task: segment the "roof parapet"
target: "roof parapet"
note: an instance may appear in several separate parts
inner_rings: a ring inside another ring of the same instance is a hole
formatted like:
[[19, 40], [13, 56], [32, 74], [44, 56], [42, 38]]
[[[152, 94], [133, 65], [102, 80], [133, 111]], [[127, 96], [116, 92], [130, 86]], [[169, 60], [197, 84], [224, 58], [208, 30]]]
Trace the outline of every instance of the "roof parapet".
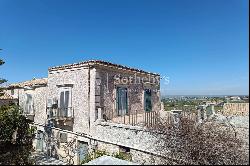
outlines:
[[159, 75], [161, 74], [149, 72], [142, 70], [134, 68], [128, 67], [123, 65], [115, 64], [113, 63], [100, 60], [87, 60], [89, 61], [85, 61], [77, 63], [69, 64], [58, 66], [52, 67], [48, 69], [50, 71], [48, 72], [53, 71], [62, 70], [67, 69], [80, 67], [92, 65], [111, 67], [124, 70], [137, 72], [142, 73], [156, 75], [160, 76]]

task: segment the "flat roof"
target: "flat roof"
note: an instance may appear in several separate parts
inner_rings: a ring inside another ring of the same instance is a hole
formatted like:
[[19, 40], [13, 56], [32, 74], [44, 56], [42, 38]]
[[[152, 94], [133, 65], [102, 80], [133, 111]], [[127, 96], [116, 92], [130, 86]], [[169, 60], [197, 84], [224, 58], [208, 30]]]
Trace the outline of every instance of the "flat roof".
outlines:
[[86, 61], [70, 64], [63, 65], [59, 66], [51, 67], [50, 66], [49, 71], [54, 71], [67, 69], [80, 67], [88, 65], [92, 65], [103, 66], [110, 67], [118, 69], [120, 69], [124, 70], [137, 72], [147, 74], [158, 75], [158, 76], [161, 74], [150, 72], [149, 72], [139, 69], [128, 67], [123, 65], [115, 64], [113, 63], [100, 60], [89, 60], [87, 61]]

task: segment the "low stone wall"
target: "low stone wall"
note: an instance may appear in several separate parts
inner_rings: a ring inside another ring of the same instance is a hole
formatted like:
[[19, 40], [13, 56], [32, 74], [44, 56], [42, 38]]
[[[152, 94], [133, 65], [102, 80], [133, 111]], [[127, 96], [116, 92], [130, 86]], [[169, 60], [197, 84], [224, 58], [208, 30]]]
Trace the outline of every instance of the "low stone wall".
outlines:
[[223, 114], [224, 115], [238, 115], [245, 116], [249, 115], [249, 103], [225, 103], [223, 107], [222, 115]]
[[[59, 133], [67, 133], [67, 140], [68, 142], [75, 138], [76, 138], [76, 142], [74, 142], [74, 145], [80, 141], [88, 143], [88, 152], [91, 153], [94, 149], [99, 150], [103, 150], [110, 154], [118, 153], [119, 152], [124, 151], [124, 149], [128, 149], [129, 153], [132, 157], [132, 161], [139, 164], [162, 164], [162, 159], [166, 160], [166, 156], [163, 155], [163, 152], [159, 151], [159, 146], [161, 145], [158, 138], [150, 132], [147, 128], [143, 127], [121, 124], [105, 122], [98, 122], [91, 128], [91, 135], [85, 135], [78, 133], [73, 132], [64, 130], [57, 128], [52, 129], [54, 137], [55, 135], [59, 140]], [[62, 143], [61, 143], [56, 149], [56, 153], [59, 158], [64, 161], [76, 164], [80, 164], [79, 161], [79, 154], [72, 154], [72, 158], [66, 155], [62, 145], [67, 145]], [[44, 127], [41, 125], [34, 125], [38, 127], [36, 129], [44, 132]], [[34, 140], [33, 144], [35, 148], [38, 140]], [[46, 152], [45, 146], [43, 151]], [[46, 143], [44, 141], [44, 146]]]
[[115, 153], [121, 151], [124, 147], [129, 150], [133, 162], [141, 164], [161, 164], [161, 160], [164, 156], [160, 154], [159, 148], [160, 144], [159, 142], [159, 138], [152, 134], [147, 128], [143, 127], [121, 124], [105, 122], [101, 122], [96, 124], [95, 128], [93, 128], [92, 132], [93, 138], [97, 140], [98, 144], [97, 148], [100, 150], [104, 150], [110, 153]]
[[91, 135], [98, 140], [101, 140], [113, 143], [119, 145], [127, 147], [130, 147], [134, 149], [146, 150], [154, 148], [155, 147], [150, 145], [153, 145], [156, 140], [153, 136], [148, 133], [143, 127], [126, 125], [125, 124], [121, 124], [105, 122], [102, 122], [98, 124], [93, 129]]

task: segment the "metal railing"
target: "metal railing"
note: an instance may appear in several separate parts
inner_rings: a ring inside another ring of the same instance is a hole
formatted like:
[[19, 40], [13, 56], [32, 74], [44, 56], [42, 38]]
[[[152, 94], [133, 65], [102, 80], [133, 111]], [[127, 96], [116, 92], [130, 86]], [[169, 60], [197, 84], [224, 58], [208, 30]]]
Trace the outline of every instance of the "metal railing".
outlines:
[[159, 112], [155, 111], [146, 112], [142, 110], [140, 111], [136, 110], [128, 111], [127, 113], [120, 115], [117, 114], [117, 112], [103, 108], [103, 119], [110, 122], [126, 124], [136, 126], [151, 126], [157, 123], [158, 117], [158, 113]]
[[164, 122], [168, 124], [175, 123], [177, 123], [177, 119], [181, 117], [184, 118], [197, 122], [197, 117], [198, 119], [197, 113], [192, 111], [182, 111], [179, 113], [175, 113], [171, 111], [167, 111], [167, 112], [164, 117]]
[[115, 112], [117, 111], [109, 110], [105, 109], [105, 108], [106, 107], [102, 108], [103, 112], [103, 119], [109, 122], [125, 124], [136, 126], [153, 126], [159, 122], [161, 120], [169, 124], [173, 123], [177, 123], [177, 118], [180, 117], [184, 117], [191, 120], [196, 121], [198, 117], [196, 112], [192, 110], [188, 110], [182, 111], [178, 114], [170, 111], [165, 112], [165, 114], [163, 117], [160, 115], [160, 111], [151, 111], [147, 112], [142, 110], [141, 111], [135, 110], [129, 111], [125, 114], [123, 115], [119, 115]]
[[31, 108], [26, 105], [25, 106], [25, 107], [21, 112], [22, 115], [35, 115], [35, 108], [33, 104], [31, 107]]
[[58, 108], [54, 109], [50, 108], [47, 108], [47, 114], [49, 118], [74, 118], [74, 109], [71, 107], [67, 107], [69, 108]]

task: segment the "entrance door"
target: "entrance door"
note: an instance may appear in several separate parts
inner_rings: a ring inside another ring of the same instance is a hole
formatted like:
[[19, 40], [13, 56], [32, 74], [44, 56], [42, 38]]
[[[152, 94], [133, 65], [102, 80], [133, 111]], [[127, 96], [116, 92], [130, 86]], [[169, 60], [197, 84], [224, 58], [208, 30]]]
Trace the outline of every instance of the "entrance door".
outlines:
[[40, 151], [43, 151], [43, 148], [44, 136], [42, 131], [38, 130], [37, 135], [37, 140], [36, 149]]
[[117, 90], [117, 115], [119, 116], [126, 115], [124, 114], [128, 113], [127, 98], [127, 88], [118, 87]]
[[79, 155], [78, 153], [79, 157], [78, 155], [79, 159], [79, 164], [81, 164], [81, 163], [86, 157], [88, 153], [88, 144], [85, 142], [78, 141], [79, 149]]
[[60, 110], [60, 116], [66, 117], [70, 117], [71, 116], [71, 112], [70, 112], [69, 108], [71, 104], [71, 96], [69, 88], [63, 88], [62, 90], [61, 88], [60, 95], [60, 102], [59, 100], [60, 104], [59, 102]]

